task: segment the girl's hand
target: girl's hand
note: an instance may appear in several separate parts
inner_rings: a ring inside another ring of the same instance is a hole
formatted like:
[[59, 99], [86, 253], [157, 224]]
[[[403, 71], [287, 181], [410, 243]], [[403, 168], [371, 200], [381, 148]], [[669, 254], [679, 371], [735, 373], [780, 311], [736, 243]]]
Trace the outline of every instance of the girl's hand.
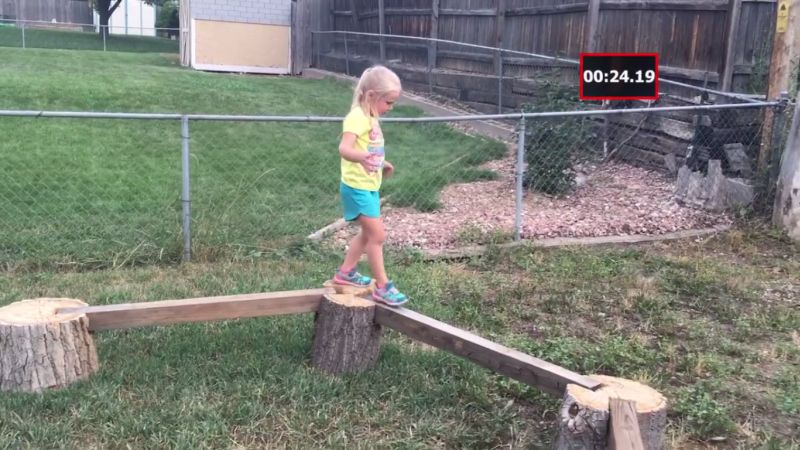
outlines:
[[384, 160], [383, 165], [383, 176], [384, 178], [388, 178], [392, 176], [395, 170], [393, 165], [388, 161]]
[[369, 174], [376, 172], [379, 167], [380, 162], [378, 155], [371, 154], [367, 153], [364, 153], [359, 162]]

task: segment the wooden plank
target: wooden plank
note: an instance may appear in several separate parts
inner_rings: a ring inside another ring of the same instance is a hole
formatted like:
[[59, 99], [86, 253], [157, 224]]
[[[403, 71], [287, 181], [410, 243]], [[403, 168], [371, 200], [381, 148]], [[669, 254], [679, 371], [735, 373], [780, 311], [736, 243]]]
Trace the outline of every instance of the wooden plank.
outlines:
[[642, 439], [639, 428], [635, 403], [634, 401], [617, 398], [611, 398], [609, 401], [610, 422], [608, 443], [609, 450], [644, 450]]
[[721, 225], [714, 228], [678, 231], [657, 235], [639, 235], [609, 236], [578, 238], [562, 238], [528, 239], [501, 244], [469, 246], [455, 249], [445, 249], [427, 250], [423, 252], [422, 257], [424, 261], [435, 261], [461, 259], [479, 257], [485, 255], [490, 251], [501, 249], [512, 249], [518, 247], [527, 246], [537, 248], [558, 248], [572, 246], [582, 246], [633, 245], [643, 243], [686, 239], [714, 235], [730, 229], [730, 225]]
[[587, 52], [593, 52], [596, 50], [598, 41], [598, 35], [599, 13], [601, 0], [590, 0], [588, 4], [588, 9], [586, 21], [585, 48]]
[[426, 316], [404, 308], [393, 308], [379, 305], [375, 312], [376, 322], [407, 335], [412, 338], [463, 357], [484, 367], [541, 389], [546, 392], [560, 396], [564, 394], [567, 384], [575, 384], [593, 390], [600, 388], [601, 383], [556, 365], [493, 342], [469, 332], [449, 325]]
[[312, 312], [316, 310], [324, 294], [330, 293], [330, 289], [316, 289], [196, 298], [110, 305], [62, 309], [58, 313], [85, 313], [89, 321], [89, 327], [92, 331], [160, 325], [168, 325], [188, 322], [209, 321]]
[[439, 12], [440, 16], [470, 16], [474, 17], [487, 16], [496, 16], [496, 9], [454, 9], [440, 8]]
[[728, 7], [727, 0], [707, 0], [702, 2], [682, 0], [621, 0], [613, 1], [605, 0], [602, 5], [602, 9], [613, 10], [645, 10], [654, 11], [658, 10], [671, 11], [726, 11]]
[[[427, 16], [431, 14], [431, 8], [413, 8], [409, 9], [391, 8], [384, 8], [384, 16]], [[358, 18], [363, 19], [379, 17], [380, 15], [380, 11], [373, 11], [364, 12], [358, 13]], [[334, 15], [342, 17], [348, 17], [352, 16], [352, 10], [334, 10]]]
[[619, 114], [609, 119], [612, 123], [623, 124], [628, 126], [645, 130], [661, 132], [669, 136], [687, 141], [691, 141], [694, 136], [695, 129], [694, 125], [666, 117], [659, 114], [648, 114], [646, 119], [642, 122], [645, 113], [632, 113], [628, 114]]
[[578, 3], [561, 5], [555, 5], [532, 7], [527, 7], [507, 8], [507, 16], [532, 16], [545, 15], [564, 14], [585, 12], [587, 10], [589, 3], [587, 2]]
[[673, 139], [656, 133], [641, 129], [634, 134], [634, 129], [629, 127], [619, 127], [616, 122], [610, 119], [610, 139], [615, 147], [619, 143], [627, 140], [627, 144], [634, 147], [657, 153], [663, 155], [670, 153], [680, 157], [685, 156], [688, 150], [689, 142]]

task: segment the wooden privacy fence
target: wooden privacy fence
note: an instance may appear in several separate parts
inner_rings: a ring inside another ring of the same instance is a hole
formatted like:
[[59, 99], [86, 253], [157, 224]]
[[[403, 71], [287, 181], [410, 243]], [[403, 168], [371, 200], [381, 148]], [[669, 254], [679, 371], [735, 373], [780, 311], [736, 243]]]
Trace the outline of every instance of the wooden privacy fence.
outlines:
[[557, 426], [558, 434], [554, 444], [554, 449], [599, 448], [660, 448], [666, 423], [666, 399], [655, 390], [630, 380], [600, 375], [587, 377], [404, 308], [390, 308], [362, 298], [371, 294], [371, 288], [360, 289], [326, 284], [326, 288], [291, 291], [99, 306], [89, 306], [78, 299], [46, 298], [20, 301], [0, 308], [0, 391], [39, 392], [48, 389], [64, 387], [91, 376], [100, 366], [91, 332], [135, 327], [313, 312], [315, 316], [311, 363], [318, 370], [333, 375], [362, 372], [371, 368], [379, 357], [381, 335], [384, 327], [392, 328], [410, 337], [467, 359], [482, 366], [550, 393], [564, 398]]
[[[623, 52], [658, 52], [660, 57], [662, 75], [705, 83], [720, 88], [741, 91], [758, 88], [769, 61], [777, 0], [469, 0], [297, 0], [297, 8], [306, 12], [307, 19], [295, 23], [296, 33], [307, 36], [313, 31], [352, 31], [435, 38], [576, 59], [584, 51]], [[394, 58], [423, 65], [428, 63], [428, 45], [433, 65], [440, 68], [491, 74], [497, 73], [498, 56], [472, 51], [439, 53], [436, 44], [404, 44], [382, 40], [377, 51], [382, 60]], [[510, 68], [524, 74], [525, 67], [514, 68], [515, 60], [504, 61]], [[310, 50], [305, 50], [305, 67], [311, 65]]]
[[0, 19], [50, 22], [54, 20], [59, 23], [80, 24], [92, 23], [93, 10], [91, 4], [86, 0], [72, 0], [68, 1], [56, 0], [4, 0], [0, 2]]

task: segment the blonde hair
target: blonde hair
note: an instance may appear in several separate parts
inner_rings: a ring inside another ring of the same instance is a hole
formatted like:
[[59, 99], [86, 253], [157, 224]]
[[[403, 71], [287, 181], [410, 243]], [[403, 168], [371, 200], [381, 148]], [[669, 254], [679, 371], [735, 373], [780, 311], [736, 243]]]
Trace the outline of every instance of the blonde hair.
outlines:
[[399, 78], [392, 70], [380, 65], [375, 65], [365, 70], [362, 74], [355, 88], [351, 108], [360, 107], [368, 114], [372, 114], [370, 106], [374, 99], [368, 99], [368, 92], [374, 92], [380, 98], [384, 97], [392, 92], [399, 92], [403, 89]]

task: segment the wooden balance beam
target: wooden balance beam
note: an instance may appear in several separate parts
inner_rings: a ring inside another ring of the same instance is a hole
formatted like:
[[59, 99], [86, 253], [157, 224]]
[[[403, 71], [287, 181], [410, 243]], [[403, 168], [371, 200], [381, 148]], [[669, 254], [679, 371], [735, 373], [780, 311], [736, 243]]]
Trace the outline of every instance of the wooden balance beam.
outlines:
[[[602, 376], [584, 376], [402, 307], [391, 308], [363, 298], [363, 294], [343, 294], [340, 288], [327, 287], [316, 289], [94, 306], [73, 299], [53, 298], [25, 300], [0, 308], [0, 336], [10, 337], [0, 358], [0, 390], [34, 392], [65, 386], [88, 377], [99, 369], [91, 331], [312, 312], [316, 313], [312, 363], [319, 370], [333, 374], [357, 372], [370, 369], [378, 358], [383, 327], [389, 327], [410, 337], [469, 360], [479, 365], [555, 395], [564, 395], [555, 449], [603, 448], [609, 435], [616, 449], [635, 441], [635, 448], [660, 449], [666, 422], [666, 401], [659, 393], [634, 381]], [[630, 401], [623, 405], [618, 399]], [[633, 432], [645, 430], [641, 435]]]
[[378, 305], [375, 314], [375, 322], [400, 332], [410, 337], [469, 360], [481, 366], [522, 382], [539, 388], [546, 392], [559, 396], [563, 395], [568, 384], [574, 384], [590, 390], [595, 390], [602, 386], [600, 382], [583, 376], [556, 365], [488, 340], [472, 333], [452, 326], [416, 312], [403, 308], [394, 308]]
[[89, 331], [95, 331], [150, 326], [170, 325], [180, 323], [223, 320], [312, 312], [316, 311], [324, 295], [333, 291], [321, 288], [315, 289], [209, 297], [120, 304], [111, 305], [61, 308], [57, 312], [61, 314], [85, 314], [89, 322]]
[[[58, 314], [85, 314], [90, 331], [96, 331], [149, 326], [160, 326], [191, 322], [223, 320], [301, 313], [316, 312], [324, 297], [333, 293], [332, 288], [315, 289], [171, 300], [96, 306], [68, 307], [57, 310]], [[562, 395], [569, 383], [591, 390], [597, 389], [601, 383], [550, 363], [536, 358], [405, 308], [392, 308], [370, 302], [375, 308], [374, 321], [378, 324], [391, 328], [410, 337], [474, 362], [484, 367], [541, 389], [555, 395]]]

